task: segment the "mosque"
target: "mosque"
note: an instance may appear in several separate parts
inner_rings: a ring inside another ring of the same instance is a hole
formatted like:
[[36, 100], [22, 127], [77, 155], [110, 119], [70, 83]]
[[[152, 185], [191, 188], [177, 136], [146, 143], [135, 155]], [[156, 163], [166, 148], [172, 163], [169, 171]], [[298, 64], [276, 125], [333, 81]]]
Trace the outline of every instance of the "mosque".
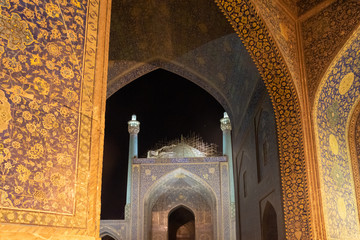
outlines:
[[222, 156], [216, 156], [216, 145], [203, 143], [199, 137], [186, 138], [182, 137], [180, 141], [173, 141], [167, 145], [155, 150], [148, 151], [147, 158], [138, 158], [138, 134], [140, 130], [140, 123], [134, 114], [128, 124], [128, 130], [130, 135], [126, 211], [125, 220], [101, 220], [100, 227], [100, 236], [113, 236], [113, 239], [225, 239], [235, 239], [235, 197], [232, 160], [231, 125], [228, 115], [224, 112], [224, 117], [220, 120], [223, 133], [223, 149]]
[[[139, 0], [57, 0], [0, 0], [0, 239], [58, 240], [143, 239], [231, 239], [253, 240], [283, 239], [310, 240], [360, 240], [360, 178], [359, 171], [360, 147], [360, 2], [356, 0], [204, 0], [189, 1]], [[148, 158], [138, 158], [136, 142], [139, 122], [135, 116], [129, 122], [130, 137], [127, 199], [125, 219], [108, 222], [100, 222], [103, 153], [106, 99], [133, 81], [160, 68], [193, 82], [212, 95], [227, 112], [222, 121], [224, 152], [215, 156], [200, 148], [200, 142], [184, 139], [149, 153]]]

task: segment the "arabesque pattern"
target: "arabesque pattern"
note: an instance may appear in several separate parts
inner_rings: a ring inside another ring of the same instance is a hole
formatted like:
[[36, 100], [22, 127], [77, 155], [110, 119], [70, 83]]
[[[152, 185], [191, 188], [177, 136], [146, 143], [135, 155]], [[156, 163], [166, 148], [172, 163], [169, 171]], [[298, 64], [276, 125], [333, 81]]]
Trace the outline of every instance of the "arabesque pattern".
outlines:
[[306, 173], [306, 169], [302, 141], [302, 133], [299, 104], [293, 83], [281, 56], [262, 21], [249, 1], [244, 0], [240, 1], [230, 0], [220, 0], [216, 1], [240, 37], [254, 60], [265, 83], [272, 101], [276, 118], [279, 144], [279, 151], [285, 221], [286, 235], [287, 239], [311, 239], [311, 224], [308, 191], [307, 187], [308, 183]]
[[0, 102], [0, 172], [2, 181], [0, 186], [1, 200], [0, 222], [11, 223], [22, 223], [36, 225], [76, 227], [85, 228], [89, 201], [87, 194], [90, 156], [90, 132], [92, 124], [94, 73], [99, 2], [83, 0], [55, 1], [20, 0], [10, 1], [0, 1]]
[[2, 161], [2, 175], [4, 180], [2, 188], [4, 192], [1, 207], [6, 208], [14, 208], [72, 214], [74, 210], [76, 156], [77, 152], [77, 140], [79, 121], [79, 109], [82, 64], [81, 59], [83, 52], [85, 26], [86, 2], [81, 3], [74, 0], [69, 3], [62, 1], [60, 5], [50, 2], [29, 1], [16, 3], [11, 2], [7, 9], [2, 9], [1, 16], [2, 22], [0, 35], [2, 40], [0, 44], [5, 50], [2, 56], [1, 66], [2, 70], [0, 87], [11, 105], [11, 111], [12, 121], [8, 122], [7, 128], [2, 131], [3, 152], [7, 151], [12, 156]]
[[321, 189], [324, 197], [322, 199], [326, 231], [328, 239], [356, 239], [360, 238], [360, 230], [354, 180], [354, 175], [352, 169], [349, 148], [349, 141], [348, 137], [351, 114], [360, 98], [360, 32], [356, 32], [351, 38], [338, 55], [328, 70], [321, 83], [315, 99], [314, 113], [315, 129], [318, 151], [321, 185]]
[[[337, 0], [317, 14], [313, 16], [301, 23], [306, 69], [307, 85], [310, 103], [313, 103], [317, 89], [318, 89], [322, 76], [337, 53], [339, 49], [351, 35], [358, 25], [360, 20], [360, 5], [358, 0]], [[316, 2], [316, 1], [299, 1], [305, 3]]]

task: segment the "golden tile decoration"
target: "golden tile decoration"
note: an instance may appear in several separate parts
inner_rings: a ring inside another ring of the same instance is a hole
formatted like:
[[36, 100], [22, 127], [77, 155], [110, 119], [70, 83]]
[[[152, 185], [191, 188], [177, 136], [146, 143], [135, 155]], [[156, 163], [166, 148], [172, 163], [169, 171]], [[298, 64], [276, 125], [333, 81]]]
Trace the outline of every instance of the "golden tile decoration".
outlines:
[[[352, 162], [357, 160], [351, 160], [351, 145], [348, 137], [351, 131], [355, 131], [351, 120], [354, 110], [360, 99], [360, 50], [360, 28], [351, 37], [338, 54], [322, 79], [316, 95], [314, 109], [313, 108], [319, 170], [321, 180], [320, 185], [323, 197], [322, 201], [326, 232], [328, 239], [356, 239], [360, 238], [360, 227], [358, 215], [358, 202], [355, 197], [359, 194], [354, 179], [358, 179], [358, 170], [356, 171]], [[336, 111], [338, 114], [328, 114]]]
[[282, 186], [283, 202], [285, 221], [286, 239], [312, 239], [310, 211], [309, 202], [308, 184], [303, 146], [303, 135], [302, 131], [299, 104], [295, 88], [282, 58], [262, 21], [249, 1], [244, 0], [240, 1], [230, 0], [218, 0], [217, 3], [228, 19], [238, 34], [256, 64], [261, 75], [265, 83], [272, 101], [276, 118], [279, 147], [280, 166]]
[[[307, 85], [310, 103], [314, 103], [315, 95], [321, 80], [327, 69], [341, 47], [357, 27], [360, 19], [360, 5], [358, 0], [337, 0], [318, 13], [307, 19], [301, 23], [302, 36], [303, 38], [304, 58], [306, 73]], [[304, 6], [308, 3], [314, 2], [314, 6], [318, 0], [308, 0], [306, 1], [300, 1], [302, 6]]]
[[[93, 127], [94, 107], [95, 62], [98, 39], [99, 2], [91, 0], [51, 1], [23, 0], [15, 1], [0, 1], [0, 143], [0, 222], [35, 225], [40, 227], [30, 231], [48, 232], [39, 226], [67, 227], [78, 235], [90, 234], [87, 229], [89, 225], [87, 218], [94, 213], [92, 194], [96, 195], [96, 191], [90, 191], [89, 176], [95, 176], [95, 172], [90, 174], [90, 150], [91, 132]], [[0, 230], [12, 232], [15, 227], [1, 225]], [[54, 230], [53, 234], [60, 234], [61, 230]]]

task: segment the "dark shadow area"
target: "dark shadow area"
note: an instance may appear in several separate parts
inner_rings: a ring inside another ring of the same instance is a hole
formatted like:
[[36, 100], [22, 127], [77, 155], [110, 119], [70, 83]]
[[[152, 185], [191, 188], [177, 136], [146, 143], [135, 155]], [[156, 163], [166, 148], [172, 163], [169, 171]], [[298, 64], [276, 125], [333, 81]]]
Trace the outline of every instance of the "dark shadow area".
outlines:
[[131, 114], [136, 114], [140, 125], [140, 131], [138, 135], [139, 151], [139, 157], [146, 157], [147, 151], [153, 148], [159, 141], [177, 139], [182, 135], [186, 136], [194, 133], [202, 137], [205, 142], [217, 144], [220, 151], [222, 146], [222, 133], [220, 127], [220, 120], [223, 116], [224, 109], [211, 95], [201, 88], [188, 80], [165, 70], [159, 69], [148, 74], [136, 80], [122, 88], [108, 99], [106, 104], [104, 153], [102, 187], [102, 200], [101, 219], [124, 219], [128, 157], [129, 136], [127, 123], [131, 118]]
[[195, 218], [193, 213], [189, 210], [183, 207], [180, 207], [175, 210], [169, 214], [168, 223], [168, 234], [169, 240], [195, 240]]
[[114, 0], [112, 3], [111, 22], [110, 37], [110, 47], [109, 60], [125, 60], [142, 61], [155, 56], [166, 56], [170, 58], [178, 57], [211, 41], [234, 32], [230, 25], [217, 6], [211, 1], [204, 0], [190, 1], [154, 1], [142, 0], [132, 1]]
[[263, 216], [262, 231], [263, 235], [262, 240], [276, 240], [278, 239], [277, 220], [277, 215], [275, 210], [272, 205], [268, 202], [267, 201]]
[[107, 236], [102, 237], [101, 240], [116, 240], [110, 236], [106, 235]]

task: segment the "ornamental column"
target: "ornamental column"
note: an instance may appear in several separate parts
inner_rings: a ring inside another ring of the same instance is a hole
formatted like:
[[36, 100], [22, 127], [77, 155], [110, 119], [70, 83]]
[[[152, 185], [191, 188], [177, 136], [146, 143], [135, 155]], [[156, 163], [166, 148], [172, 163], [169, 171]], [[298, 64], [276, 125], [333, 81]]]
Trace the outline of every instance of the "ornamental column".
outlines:
[[233, 163], [232, 156], [232, 150], [231, 131], [231, 129], [232, 131], [230, 119], [227, 113], [225, 112], [224, 111], [224, 116], [220, 121], [221, 125], [221, 129], [223, 133], [223, 155], [228, 157], [228, 162], [229, 169], [230, 193], [230, 200], [231, 204], [235, 204], [235, 198], [234, 177]]
[[140, 130], [140, 122], [136, 120], [136, 115], [132, 115], [132, 119], [128, 122], [128, 131], [130, 135], [129, 146], [128, 167], [127, 186], [126, 205], [130, 204], [131, 200], [131, 189], [132, 169], [132, 159], [137, 157], [138, 155], [138, 134]]

